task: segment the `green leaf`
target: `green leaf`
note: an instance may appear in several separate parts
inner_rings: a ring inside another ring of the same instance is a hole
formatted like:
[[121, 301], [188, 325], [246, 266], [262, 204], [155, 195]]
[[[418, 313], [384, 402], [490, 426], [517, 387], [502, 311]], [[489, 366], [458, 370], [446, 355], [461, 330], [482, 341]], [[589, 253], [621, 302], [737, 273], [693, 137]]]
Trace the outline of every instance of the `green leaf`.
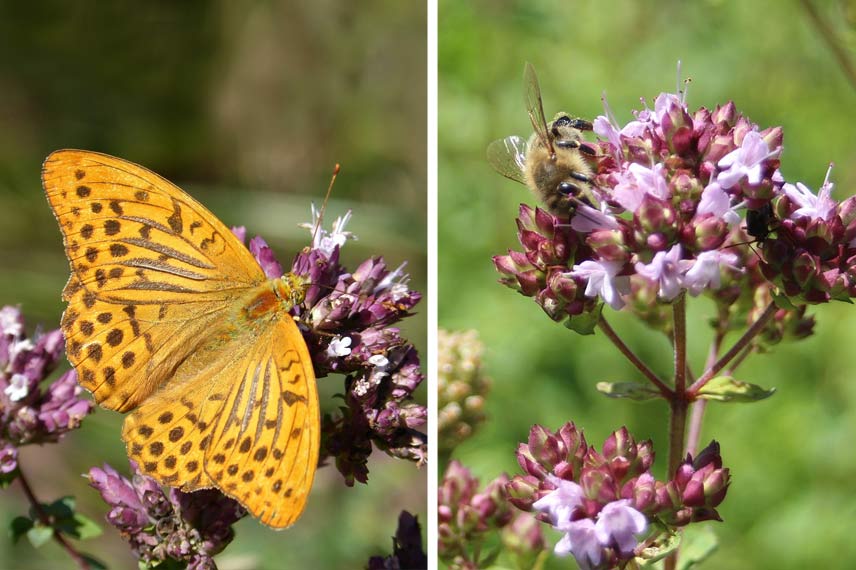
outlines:
[[10, 524], [10, 531], [13, 542], [15, 543], [31, 529], [34, 524], [32, 519], [20, 516], [13, 519]]
[[92, 520], [80, 513], [75, 512], [76, 500], [73, 496], [67, 496], [59, 499], [48, 505], [43, 505], [44, 510], [53, 522], [53, 528], [62, 533], [71, 537], [82, 540], [95, 537], [102, 534], [102, 530], [100, 526]]
[[759, 401], [772, 396], [776, 389], [772, 388], [768, 390], [756, 385], [737, 380], [730, 376], [722, 376], [711, 379], [698, 393], [697, 398], [702, 399], [706, 399], [723, 402], [738, 402], [742, 403]]
[[44, 505], [44, 508], [47, 514], [59, 518], [67, 518], [72, 516], [77, 502], [73, 496], [67, 496], [59, 499], [48, 505]]
[[621, 398], [639, 401], [644, 401], [658, 398], [661, 396], [658, 390], [648, 385], [635, 382], [600, 382], [596, 384], [596, 389], [605, 395], [611, 398]]
[[0, 473], [0, 489], [8, 487], [17, 477], [19, 472], [16, 467], [15, 469], [8, 473]]
[[594, 334], [594, 330], [600, 320], [603, 303], [600, 303], [594, 311], [569, 317], [564, 323], [565, 327], [581, 335], [589, 335]]
[[493, 565], [496, 561], [498, 557], [502, 550], [501, 545], [493, 549], [485, 556], [480, 558], [479, 563], [479, 568], [487, 568]]
[[48, 542], [53, 537], [54, 529], [48, 526], [42, 526], [41, 524], [37, 524], [28, 530], [26, 534], [33, 547], [37, 548]]
[[[50, 518], [57, 521], [72, 518], [74, 513], [75, 501], [73, 497], [68, 496], [59, 499], [49, 504], [45, 503], [40, 504], [41, 510]], [[34, 520], [41, 519], [40, 515], [36, 508], [31, 506], [29, 510], [30, 517]]]
[[[663, 559], [676, 550], [682, 544], [682, 536], [680, 532], [668, 531], [665, 535], [659, 537], [649, 546], [643, 549], [640, 555], [635, 559], [641, 566], [646, 567], [650, 566], [658, 561]], [[680, 556], [683, 557], [683, 550]]]
[[789, 310], [796, 310], [798, 307], [785, 295], [781, 293], [778, 289], [774, 289], [772, 293], [773, 300], [778, 308]]
[[679, 559], [678, 570], [687, 570], [707, 559], [718, 549], [718, 538], [714, 530], [711, 525], [690, 525], [684, 532], [683, 545]]
[[101, 535], [103, 531], [100, 525], [91, 519], [80, 513], [75, 513], [72, 520], [73, 524], [73, 527], [67, 531], [64, 527], [61, 529], [63, 532], [80, 540], [84, 540], [96, 537]]

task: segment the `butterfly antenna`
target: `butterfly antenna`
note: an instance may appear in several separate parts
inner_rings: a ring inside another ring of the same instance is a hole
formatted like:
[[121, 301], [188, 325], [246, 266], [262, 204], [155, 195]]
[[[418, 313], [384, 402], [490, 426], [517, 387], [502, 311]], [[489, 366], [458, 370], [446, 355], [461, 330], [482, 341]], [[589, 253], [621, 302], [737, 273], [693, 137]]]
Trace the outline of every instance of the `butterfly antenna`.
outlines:
[[336, 162], [333, 172], [327, 191], [318, 214], [315, 227], [313, 230], [312, 239], [311, 243], [314, 244], [319, 230], [322, 224], [324, 213], [332, 191], [333, 186], [337, 176], [340, 171], [340, 164]]

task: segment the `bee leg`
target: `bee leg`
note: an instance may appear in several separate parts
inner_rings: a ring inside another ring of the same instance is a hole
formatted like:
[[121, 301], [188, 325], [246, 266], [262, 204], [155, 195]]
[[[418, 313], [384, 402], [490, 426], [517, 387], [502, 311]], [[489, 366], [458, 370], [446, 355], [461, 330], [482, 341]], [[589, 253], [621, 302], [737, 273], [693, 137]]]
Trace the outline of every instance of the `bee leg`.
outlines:
[[580, 152], [581, 152], [590, 156], [597, 156], [597, 154], [596, 150], [587, 144], [581, 144], [579, 148]]
[[588, 176], [584, 174], [575, 171], [571, 171], [569, 175], [576, 180], [578, 180], [582, 182], [591, 183], [592, 179]]
[[556, 140], [555, 145], [562, 148], [572, 148], [576, 149], [581, 147], [581, 143], [577, 140]]
[[562, 148], [568, 148], [579, 149], [579, 151], [590, 156], [596, 156], [597, 152], [590, 146], [588, 144], [582, 143], [576, 140], [555, 140], [555, 145]]
[[571, 120], [570, 126], [579, 130], [592, 131], [593, 127], [592, 123], [586, 120], [578, 118], [575, 118]]

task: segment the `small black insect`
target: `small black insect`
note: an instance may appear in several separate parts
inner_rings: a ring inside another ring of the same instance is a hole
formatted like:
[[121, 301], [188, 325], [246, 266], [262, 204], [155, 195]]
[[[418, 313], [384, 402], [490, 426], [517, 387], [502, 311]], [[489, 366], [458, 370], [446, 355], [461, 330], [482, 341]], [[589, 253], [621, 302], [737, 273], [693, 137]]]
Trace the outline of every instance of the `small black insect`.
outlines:
[[767, 202], [760, 209], [748, 209], [746, 215], [746, 230], [747, 234], [755, 239], [755, 243], [762, 245], [766, 239], [776, 228], [770, 226], [775, 220], [771, 203]]

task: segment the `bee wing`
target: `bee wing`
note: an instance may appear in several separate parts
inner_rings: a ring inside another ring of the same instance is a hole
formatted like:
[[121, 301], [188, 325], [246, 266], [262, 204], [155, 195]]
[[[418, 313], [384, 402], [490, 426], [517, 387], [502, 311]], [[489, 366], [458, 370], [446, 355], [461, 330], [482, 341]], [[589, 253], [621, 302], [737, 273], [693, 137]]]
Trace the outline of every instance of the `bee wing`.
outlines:
[[533, 66], [528, 61], [525, 65], [524, 74], [525, 103], [534, 131], [544, 146], [550, 149], [551, 154], [555, 154], [551, 138], [548, 135], [547, 122], [544, 113], [541, 93], [536, 73]]
[[487, 148], [487, 158], [492, 167], [500, 174], [510, 179], [526, 185], [525, 174], [525, 161], [527, 146], [526, 141], [518, 136], [510, 136], [503, 139], [493, 141]]

